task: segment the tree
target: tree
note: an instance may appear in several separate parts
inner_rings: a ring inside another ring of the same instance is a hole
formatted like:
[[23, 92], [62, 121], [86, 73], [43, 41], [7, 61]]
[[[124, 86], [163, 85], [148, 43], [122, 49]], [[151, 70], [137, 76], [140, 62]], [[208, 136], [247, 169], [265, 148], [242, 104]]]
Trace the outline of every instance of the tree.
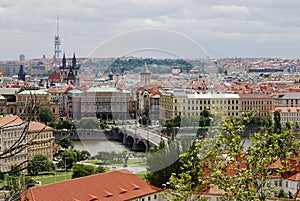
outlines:
[[68, 137], [66, 136], [64, 137], [58, 141], [58, 144], [63, 148], [66, 150], [70, 148], [73, 148], [74, 146], [74, 142]]
[[74, 123], [70, 121], [66, 120], [64, 122], [63, 120], [62, 127], [63, 128], [68, 129], [72, 129], [74, 125]]
[[276, 197], [281, 198], [287, 198], [288, 197], [284, 190], [281, 188], [278, 193], [278, 196]]
[[76, 152], [77, 160], [77, 161], [81, 161], [86, 159], [90, 157], [92, 155], [86, 150], [79, 151], [77, 150], [73, 150]]
[[202, 127], [206, 127], [210, 125], [211, 119], [211, 115], [207, 107], [206, 106], [202, 112], [201, 110], [199, 121], [199, 126]]
[[139, 119], [139, 123], [144, 126], [146, 126], [150, 125], [151, 121], [151, 120], [148, 116], [144, 115], [145, 116], [141, 116], [143, 117]]
[[77, 161], [77, 155], [75, 151], [64, 151], [62, 154], [62, 159], [59, 161], [57, 166], [61, 168], [65, 168], [65, 170], [72, 168]]
[[75, 166], [74, 164], [72, 178], [76, 178], [86, 176], [91, 175], [96, 173], [95, 168], [94, 166], [80, 164], [76, 164]]
[[97, 166], [95, 170], [96, 173], [103, 173], [107, 171], [107, 169], [102, 166]]
[[53, 114], [51, 110], [48, 108], [41, 108], [40, 111], [39, 116], [39, 120], [44, 123], [47, 124], [51, 122], [55, 119]]
[[281, 125], [281, 121], [280, 112], [279, 111], [275, 111], [274, 114], [274, 123], [273, 132], [276, 133], [281, 133], [281, 129], [282, 129]]
[[181, 141], [174, 141], [176, 140], [171, 141], [167, 144], [163, 141], [161, 141], [159, 146], [151, 150], [147, 155], [147, 169], [148, 173], [145, 175], [145, 179], [151, 184], [160, 188], [163, 188], [164, 186], [169, 180], [173, 172], [177, 172], [180, 168], [180, 164], [179, 160], [181, 153], [185, 152], [190, 146], [191, 139], [182, 137]]
[[180, 160], [180, 171], [173, 173], [167, 187], [176, 193], [172, 194], [174, 200], [184, 200], [189, 198], [196, 193], [200, 193], [214, 186], [223, 191], [225, 195], [220, 199], [225, 200], [231, 200], [236, 201], [241, 200], [265, 200], [271, 189], [271, 185], [269, 181], [270, 173], [267, 165], [274, 163], [277, 159], [282, 158], [282, 151], [285, 157], [289, 157], [293, 156], [295, 150], [298, 150], [298, 145], [291, 131], [285, 131], [281, 133], [272, 134], [268, 133], [255, 133], [250, 136], [251, 143], [249, 147], [243, 148], [243, 141], [238, 133], [242, 132], [245, 128], [241, 119], [230, 117], [222, 120], [220, 127], [217, 131], [214, 138], [197, 139], [189, 151], [183, 154]]
[[33, 158], [28, 164], [28, 172], [35, 175], [39, 173], [39, 172], [46, 171], [50, 171], [54, 169], [54, 164], [49, 160], [48, 159], [46, 155], [42, 154], [38, 154], [33, 157]]

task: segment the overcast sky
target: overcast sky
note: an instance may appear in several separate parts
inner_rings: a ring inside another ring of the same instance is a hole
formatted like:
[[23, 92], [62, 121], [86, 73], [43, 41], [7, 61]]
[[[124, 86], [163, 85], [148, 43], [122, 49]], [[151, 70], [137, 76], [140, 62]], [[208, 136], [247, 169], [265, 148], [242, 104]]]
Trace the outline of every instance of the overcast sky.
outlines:
[[[71, 58], [73, 51], [80, 57], [88, 56], [98, 46], [101, 50], [101, 44], [115, 39], [115, 36], [141, 29], [150, 28], [168, 30], [181, 37], [189, 38], [202, 47], [209, 56], [214, 58], [225, 57], [280, 57], [297, 58], [300, 54], [300, 0], [294, 0], [201, 0], [10, 0], [5, 1], [0, 0], [0, 60], [17, 59], [20, 53], [24, 53], [27, 59], [36, 58], [41, 58], [44, 53], [48, 57], [52, 57], [54, 49], [54, 36], [56, 32], [56, 18], [58, 13], [60, 17], [60, 35], [62, 43], [61, 48]], [[186, 54], [184, 57], [197, 57], [196, 53], [183, 45], [184, 41], [178, 42], [173, 39], [168, 42], [183, 48]], [[137, 36], [140, 40], [144, 40], [143, 36]], [[172, 50], [173, 46], [167, 52], [178, 52]], [[147, 37], [148, 41], [157, 41]], [[142, 48], [157, 48], [151, 46]], [[132, 34], [130, 41], [135, 34]]]

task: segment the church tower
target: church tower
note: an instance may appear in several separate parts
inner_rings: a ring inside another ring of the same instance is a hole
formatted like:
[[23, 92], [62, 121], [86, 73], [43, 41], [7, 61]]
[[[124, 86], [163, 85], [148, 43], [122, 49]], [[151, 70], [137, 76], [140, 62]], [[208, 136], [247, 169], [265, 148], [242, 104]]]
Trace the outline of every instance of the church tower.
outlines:
[[148, 69], [147, 65], [145, 62], [144, 71], [140, 74], [141, 78], [141, 82], [143, 86], [149, 85], [151, 80], [151, 74]]
[[76, 84], [77, 86], [80, 84], [79, 75], [79, 71], [80, 65], [77, 65], [77, 63], [75, 54], [74, 52], [71, 64], [67, 64], [65, 54], [64, 52], [62, 60], [62, 64], [60, 67], [60, 71], [61, 83], [66, 83], [66, 84], [75, 86]]

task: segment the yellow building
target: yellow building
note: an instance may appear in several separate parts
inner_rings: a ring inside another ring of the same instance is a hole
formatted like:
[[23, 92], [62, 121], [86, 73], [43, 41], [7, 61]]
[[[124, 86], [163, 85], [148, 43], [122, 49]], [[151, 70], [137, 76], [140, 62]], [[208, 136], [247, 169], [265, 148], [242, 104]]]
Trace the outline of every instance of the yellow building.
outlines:
[[160, 118], [172, 118], [178, 115], [182, 116], [193, 117], [199, 117], [201, 112], [206, 108], [210, 109], [212, 108], [216, 108], [218, 112], [219, 112], [226, 116], [240, 116], [239, 107], [239, 94], [189, 94], [185, 93], [182, 89], [176, 89], [174, 90], [169, 90], [162, 93], [160, 97], [160, 106], [161, 104], [160, 113]]
[[53, 160], [54, 146], [54, 141], [55, 139], [53, 135], [53, 128], [49, 127], [42, 123], [38, 122], [31, 121], [29, 124], [28, 129], [28, 133], [27, 137], [28, 145], [27, 152], [28, 150], [28, 160], [32, 160], [35, 155], [38, 154], [42, 154], [46, 155], [49, 160]]
[[274, 98], [266, 94], [241, 94], [239, 95], [240, 99], [240, 109], [241, 113], [246, 113], [252, 111], [262, 117], [266, 117], [267, 116], [269, 111], [274, 109]]
[[[0, 118], [0, 151], [1, 155], [0, 164], [0, 170], [3, 171], [8, 171], [10, 170], [12, 165], [21, 164], [27, 161], [27, 149], [26, 142], [27, 144], [25, 124], [24, 121], [17, 116], [6, 116]], [[23, 140], [19, 141], [19, 140], [23, 138], [25, 138]]]
[[26, 116], [33, 115], [33, 120], [38, 120], [38, 118], [39, 112], [41, 108], [49, 108], [55, 116], [55, 120], [59, 118], [59, 106], [57, 102], [51, 102], [51, 95], [47, 91], [37, 90], [25, 90], [21, 92], [16, 94], [16, 109], [15, 114], [16, 114], [20, 116]]

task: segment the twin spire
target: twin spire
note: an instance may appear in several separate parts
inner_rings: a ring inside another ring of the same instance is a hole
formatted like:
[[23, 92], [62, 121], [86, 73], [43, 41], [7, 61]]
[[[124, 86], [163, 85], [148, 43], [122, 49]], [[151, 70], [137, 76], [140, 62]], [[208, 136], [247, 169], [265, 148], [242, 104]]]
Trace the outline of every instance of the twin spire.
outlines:
[[[77, 64], [76, 59], [75, 53], [73, 53], [72, 63], [72, 67], [76, 67]], [[62, 60], [62, 67], [66, 67], [66, 59], [65, 52], [64, 52]]]

